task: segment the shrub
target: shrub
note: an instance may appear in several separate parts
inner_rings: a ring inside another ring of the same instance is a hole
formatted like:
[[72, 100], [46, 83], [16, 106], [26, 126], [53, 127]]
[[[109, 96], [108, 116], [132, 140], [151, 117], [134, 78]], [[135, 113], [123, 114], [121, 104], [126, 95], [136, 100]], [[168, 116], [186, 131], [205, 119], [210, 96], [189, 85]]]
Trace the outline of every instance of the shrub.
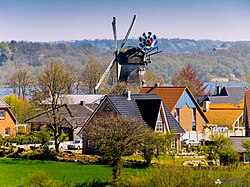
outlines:
[[119, 186], [128, 187], [132, 186], [135, 187], [153, 186], [156, 187], [168, 186], [175, 187], [183, 186], [188, 187], [199, 186], [206, 187], [215, 186], [215, 182], [218, 178], [222, 183], [222, 185], [231, 186], [241, 186], [245, 187], [249, 186], [250, 182], [249, 168], [237, 167], [218, 167], [206, 169], [202, 169], [196, 168], [196, 169], [189, 167], [180, 167], [173, 165], [158, 165], [149, 168], [146, 172], [136, 176], [131, 175], [129, 176], [124, 176], [119, 182]]
[[79, 184], [76, 184], [75, 187], [105, 187], [111, 184], [111, 183], [107, 181], [104, 181], [96, 180], [95, 179], [89, 182], [89, 181]]
[[229, 148], [221, 150], [220, 153], [220, 160], [221, 164], [225, 165], [234, 164], [238, 162], [239, 160], [239, 156], [237, 152], [231, 147], [229, 147]]
[[42, 172], [37, 172], [32, 174], [27, 178], [29, 179], [23, 179], [19, 185], [19, 187], [68, 187], [71, 185], [67, 183], [62, 181], [56, 180], [52, 180], [46, 173]]
[[41, 147], [43, 148], [36, 149], [36, 150], [24, 153], [22, 156], [24, 158], [35, 160], [58, 160], [57, 157], [57, 155], [55, 151], [53, 150], [51, 150], [46, 147]]

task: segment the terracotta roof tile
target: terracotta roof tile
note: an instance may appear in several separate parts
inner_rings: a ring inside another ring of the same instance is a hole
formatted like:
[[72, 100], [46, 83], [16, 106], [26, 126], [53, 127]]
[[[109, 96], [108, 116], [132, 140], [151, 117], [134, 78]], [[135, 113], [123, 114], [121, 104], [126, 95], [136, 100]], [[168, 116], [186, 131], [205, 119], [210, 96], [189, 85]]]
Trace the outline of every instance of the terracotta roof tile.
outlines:
[[158, 95], [161, 99], [166, 107], [171, 111], [175, 108], [175, 106], [178, 102], [180, 98], [186, 89], [186, 87], [143, 87], [142, 89], [141, 87], [140, 93], [154, 93]]
[[208, 120], [204, 113], [202, 111], [199, 105], [192, 94], [188, 89], [187, 87], [181, 87], [167, 86], [165, 87], [142, 87], [140, 91], [140, 93], [154, 93], [158, 95], [161, 99], [170, 112], [172, 112], [175, 107], [180, 99], [184, 92], [185, 91], [187, 91], [189, 93], [193, 100], [196, 104], [197, 108], [202, 116], [205, 122], [208, 122]]
[[247, 123], [249, 126], [250, 122], [250, 91], [246, 91], [245, 94], [245, 103], [246, 111], [245, 109], [246, 113], [245, 115], [247, 115], [246, 119], [248, 120]]

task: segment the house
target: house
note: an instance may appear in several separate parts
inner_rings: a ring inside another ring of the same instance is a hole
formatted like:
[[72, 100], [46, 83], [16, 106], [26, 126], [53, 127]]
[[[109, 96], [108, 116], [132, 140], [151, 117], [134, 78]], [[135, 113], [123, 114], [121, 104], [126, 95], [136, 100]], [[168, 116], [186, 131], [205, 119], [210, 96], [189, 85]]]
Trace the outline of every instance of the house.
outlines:
[[181, 135], [185, 132], [169, 111], [165, 106], [160, 98], [155, 94], [130, 94], [129, 90], [128, 93], [123, 95], [119, 94], [106, 95], [87, 121], [81, 131], [84, 144], [83, 147], [83, 152], [88, 153], [92, 151], [94, 147], [94, 142], [93, 144], [92, 138], [89, 134], [91, 133], [91, 123], [98, 119], [102, 117], [118, 116], [118, 115], [131, 117], [136, 118], [144, 122], [156, 132], [171, 132], [176, 134], [175, 142], [171, 145], [178, 151], [180, 150], [180, 139]]
[[187, 87], [161, 87], [157, 85], [154, 87], [142, 87], [140, 91], [140, 93], [154, 93], [158, 95], [160, 97], [164, 104], [179, 123], [186, 133], [181, 137], [184, 139], [189, 139], [198, 140], [203, 139], [204, 131], [204, 127], [207, 122], [208, 124], [208, 120], [207, 118], [196, 101], [192, 94]]
[[245, 128], [246, 132], [246, 136], [248, 136], [249, 138], [250, 134], [250, 90], [245, 92], [244, 107], [243, 123], [243, 125]]
[[[58, 106], [56, 109], [56, 116], [59, 126], [59, 128], [61, 128], [63, 132], [67, 133], [69, 137], [69, 140], [79, 139], [81, 138], [77, 136], [77, 134], [85, 122], [85, 121], [91, 114], [94, 110], [95, 108], [96, 107], [91, 104], [87, 105], [87, 104], [83, 105], [75, 104], [65, 104]], [[50, 124], [51, 124], [52, 120], [52, 110], [48, 110], [50, 111], [43, 112], [24, 121], [27, 123], [31, 125], [31, 131], [38, 131], [44, 128], [52, 128]]]
[[249, 162], [249, 159], [246, 154], [246, 149], [242, 147], [242, 141], [249, 140], [250, 138], [248, 137], [243, 137], [234, 136], [230, 137], [230, 138], [232, 142], [232, 145], [234, 149], [240, 156], [240, 161], [245, 162]]
[[12, 137], [16, 135], [17, 128], [18, 122], [11, 110], [9, 105], [2, 100], [0, 98], [0, 133], [1, 137]]
[[[105, 95], [97, 94], [85, 94], [81, 95], [77, 94], [63, 94], [59, 96], [58, 100], [58, 104], [62, 105], [63, 104], [94, 104], [98, 105]], [[43, 104], [49, 104], [50, 102], [50, 98], [46, 98], [48, 99], [42, 101]]]
[[245, 127], [243, 124], [243, 114], [244, 110], [243, 105], [238, 105], [236, 106], [232, 104], [211, 104], [208, 102], [206, 102], [206, 106], [204, 109], [204, 111], [208, 119], [210, 124], [213, 124], [214, 128], [210, 130], [212, 130], [212, 132], [217, 132], [222, 133], [226, 136], [245, 136]]
[[244, 86], [227, 86], [223, 87], [217, 86], [216, 89], [216, 94], [207, 96], [204, 96], [202, 100], [200, 97], [198, 103], [202, 106], [205, 101], [209, 101], [212, 104], [230, 104], [237, 105], [242, 102], [244, 101], [245, 91], [249, 90]]

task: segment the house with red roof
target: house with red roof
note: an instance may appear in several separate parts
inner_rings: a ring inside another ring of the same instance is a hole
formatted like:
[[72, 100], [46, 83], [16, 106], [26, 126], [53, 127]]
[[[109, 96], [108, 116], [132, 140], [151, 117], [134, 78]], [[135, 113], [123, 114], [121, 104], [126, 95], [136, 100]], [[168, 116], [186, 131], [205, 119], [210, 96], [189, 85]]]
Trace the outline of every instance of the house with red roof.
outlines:
[[17, 119], [16, 118], [12, 112], [9, 105], [2, 100], [0, 98], [0, 135], [3, 137], [12, 137], [16, 135], [16, 131], [18, 123]]
[[250, 136], [250, 90], [249, 90], [245, 92], [244, 107], [244, 114], [243, 121], [243, 125], [245, 128], [246, 132], [246, 136]]
[[209, 122], [207, 117], [205, 115], [194, 97], [190, 91], [187, 87], [162, 87], [157, 86], [153, 87], [142, 87], [140, 91], [140, 93], [154, 93], [156, 94], [160, 97], [164, 104], [179, 123], [186, 133], [183, 135], [183, 139], [188, 138], [186, 139], [190, 139], [199, 140], [203, 138], [204, 130], [204, 126]]

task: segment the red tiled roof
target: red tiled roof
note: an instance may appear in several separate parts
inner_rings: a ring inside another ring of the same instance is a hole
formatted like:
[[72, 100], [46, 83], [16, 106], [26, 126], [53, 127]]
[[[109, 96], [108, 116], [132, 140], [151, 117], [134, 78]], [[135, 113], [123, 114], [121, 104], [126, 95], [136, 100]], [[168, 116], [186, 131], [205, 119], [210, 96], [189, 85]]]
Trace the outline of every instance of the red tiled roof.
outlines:
[[199, 106], [194, 97], [187, 87], [175, 87], [167, 86], [165, 87], [142, 87], [140, 91], [140, 93], [154, 93], [158, 95], [161, 99], [170, 112], [172, 112], [175, 107], [183, 94], [186, 90], [188, 92], [193, 100], [196, 104], [199, 112], [203, 118], [205, 122], [209, 122], [207, 118]]
[[245, 105], [246, 111], [245, 109], [246, 114], [244, 114], [248, 116], [247, 117], [246, 119], [248, 120], [247, 123], [249, 126], [250, 122], [250, 91], [246, 91], [245, 94]]
[[186, 87], [142, 87], [140, 91], [140, 93], [154, 93], [158, 95], [161, 99], [166, 107], [167, 107], [170, 112], [174, 109], [180, 98], [186, 89]]

